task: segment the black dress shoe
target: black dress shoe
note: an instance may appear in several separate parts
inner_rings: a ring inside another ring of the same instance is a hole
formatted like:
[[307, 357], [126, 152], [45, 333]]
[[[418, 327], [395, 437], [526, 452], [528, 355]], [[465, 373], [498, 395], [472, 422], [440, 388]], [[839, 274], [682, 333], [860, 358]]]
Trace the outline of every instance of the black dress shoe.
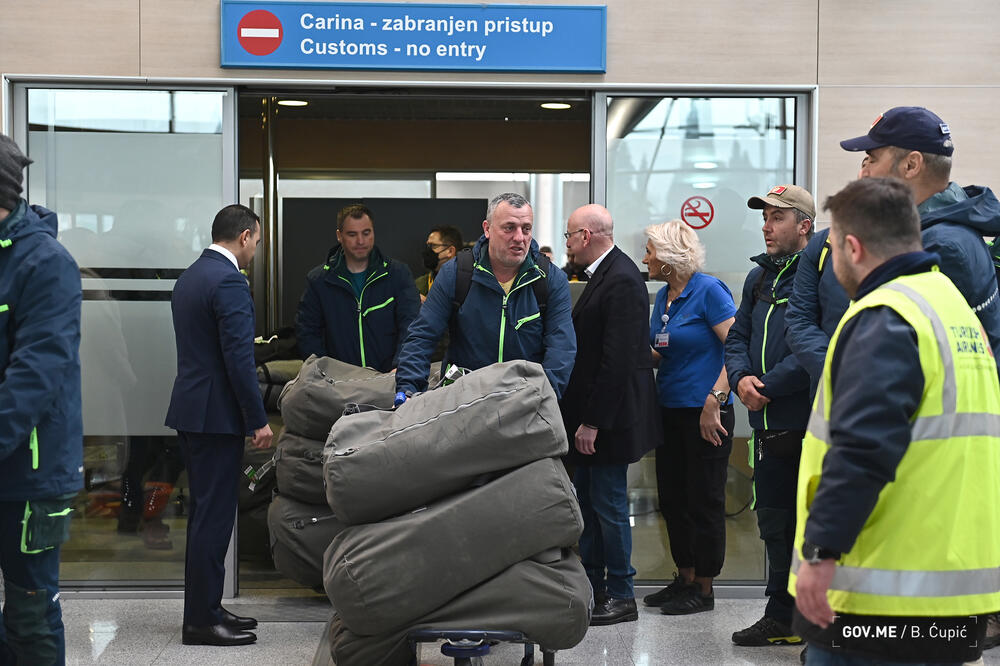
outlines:
[[243, 617], [237, 616], [224, 608], [220, 607], [220, 611], [222, 623], [229, 628], [243, 630], [248, 630], [256, 628], [258, 624], [256, 619], [249, 617]]
[[226, 646], [247, 645], [256, 641], [256, 635], [250, 632], [233, 629], [222, 624], [198, 627], [184, 624], [182, 632], [182, 644], [187, 645], [205, 645]]
[[605, 598], [603, 602], [595, 608], [590, 621], [590, 626], [598, 626], [609, 625], [624, 622], [636, 621], [638, 617], [637, 607], [634, 598], [625, 599]]

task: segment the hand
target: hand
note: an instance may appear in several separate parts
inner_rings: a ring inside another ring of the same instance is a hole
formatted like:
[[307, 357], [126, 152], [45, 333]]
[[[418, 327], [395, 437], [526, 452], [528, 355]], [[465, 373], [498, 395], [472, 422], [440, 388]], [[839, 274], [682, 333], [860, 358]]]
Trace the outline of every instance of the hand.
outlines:
[[265, 449], [271, 446], [273, 434], [268, 424], [254, 431], [253, 437], [251, 442], [253, 447], [259, 449]]
[[699, 418], [699, 424], [701, 437], [705, 440], [710, 442], [717, 447], [722, 445], [722, 440], [718, 434], [727, 435], [729, 434], [721, 423], [721, 405], [713, 395], [709, 395], [706, 400]]
[[834, 621], [834, 613], [829, 604], [826, 593], [830, 586], [836, 570], [836, 561], [832, 559], [825, 559], [815, 564], [803, 562], [797, 574], [796, 587], [796, 605], [802, 615], [809, 621], [825, 629]]
[[585, 425], [581, 424], [578, 428], [575, 434], [575, 447], [582, 455], [593, 455], [596, 451], [595, 445], [598, 429]]
[[757, 376], [747, 375], [740, 379], [737, 385], [737, 395], [746, 407], [752, 411], [759, 411], [771, 400], [759, 393], [759, 389], [763, 389], [765, 385]]
[[651, 350], [653, 367], [658, 367], [662, 359], [662, 355], [654, 349], [655, 350]]
[[423, 304], [426, 300], [427, 296], [423, 294], [419, 294], [421, 304]]

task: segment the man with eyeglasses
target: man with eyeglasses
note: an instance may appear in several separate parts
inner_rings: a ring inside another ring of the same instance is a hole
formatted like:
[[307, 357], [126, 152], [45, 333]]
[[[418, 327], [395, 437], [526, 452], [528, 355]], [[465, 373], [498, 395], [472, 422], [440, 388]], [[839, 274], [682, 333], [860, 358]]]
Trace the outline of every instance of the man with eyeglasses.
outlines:
[[463, 247], [461, 232], [455, 226], [443, 225], [432, 229], [428, 236], [422, 255], [423, 265], [427, 269], [426, 273], [416, 278], [415, 282], [422, 304], [426, 299], [427, 295], [442, 266], [457, 255], [458, 251]]
[[[412, 322], [400, 351], [396, 385], [398, 405], [416, 392], [425, 390], [432, 353], [441, 337], [450, 330], [448, 363], [472, 370], [507, 360], [527, 360], [541, 364], [557, 396], [561, 396], [569, 380], [576, 353], [576, 342], [571, 315], [571, 302], [567, 279], [562, 272], [539, 253], [537, 243], [532, 239], [533, 211], [529, 202], [519, 193], [503, 193], [489, 202], [483, 226], [484, 233], [471, 251], [459, 253], [458, 257], [441, 268], [416, 319]], [[458, 296], [457, 289], [463, 285], [467, 293]]]
[[566, 464], [574, 469], [573, 479], [584, 519], [584, 529], [580, 539], [580, 555], [596, 597], [591, 626], [637, 621], [638, 615], [634, 594], [627, 482], [627, 468], [663, 439], [648, 341], [649, 300], [645, 283], [634, 262], [615, 245], [612, 214], [602, 206], [593, 204], [576, 209], [567, 220], [566, 246], [585, 267], [590, 281], [572, 310], [578, 353], [568, 387], [560, 404], [570, 444]]

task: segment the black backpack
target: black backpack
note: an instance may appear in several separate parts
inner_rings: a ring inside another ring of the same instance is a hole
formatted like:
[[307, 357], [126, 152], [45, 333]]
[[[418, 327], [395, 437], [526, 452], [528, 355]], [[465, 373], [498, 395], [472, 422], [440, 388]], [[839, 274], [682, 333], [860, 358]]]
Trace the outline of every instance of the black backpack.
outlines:
[[[473, 251], [469, 248], [465, 248], [459, 252], [456, 258], [456, 281], [449, 326], [451, 339], [455, 339], [455, 331], [457, 324], [457, 313], [467, 296], [471, 286], [474, 264]], [[548, 290], [548, 279], [541, 279], [531, 283], [538, 305], [540, 314], [543, 321], [546, 313]], [[551, 263], [546, 255], [539, 253], [536, 264], [548, 278]]]

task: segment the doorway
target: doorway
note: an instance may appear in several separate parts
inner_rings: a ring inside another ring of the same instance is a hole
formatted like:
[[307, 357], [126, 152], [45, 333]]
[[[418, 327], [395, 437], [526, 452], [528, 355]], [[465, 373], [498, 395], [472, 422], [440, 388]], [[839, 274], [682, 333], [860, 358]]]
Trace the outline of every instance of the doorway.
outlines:
[[[565, 262], [562, 238], [566, 218], [574, 208], [592, 201], [592, 104], [590, 95], [507, 91], [501, 94], [479, 90], [439, 89], [341, 89], [331, 92], [242, 90], [238, 96], [239, 201], [259, 211], [270, 229], [252, 275], [260, 335], [267, 336], [292, 328], [307, 272], [324, 261], [336, 240], [336, 212], [346, 204], [363, 203], [374, 212], [375, 242], [382, 254], [406, 263], [416, 278], [425, 272], [420, 255], [431, 228], [441, 225], [457, 226], [466, 244], [479, 239], [488, 199], [502, 192], [518, 192], [534, 204], [534, 240], [553, 249], [557, 266]], [[242, 587], [298, 587], [274, 568], [266, 544], [266, 509], [257, 498], [255, 506], [240, 507], [240, 583]], [[283, 423], [277, 410], [269, 413], [276, 436]]]

